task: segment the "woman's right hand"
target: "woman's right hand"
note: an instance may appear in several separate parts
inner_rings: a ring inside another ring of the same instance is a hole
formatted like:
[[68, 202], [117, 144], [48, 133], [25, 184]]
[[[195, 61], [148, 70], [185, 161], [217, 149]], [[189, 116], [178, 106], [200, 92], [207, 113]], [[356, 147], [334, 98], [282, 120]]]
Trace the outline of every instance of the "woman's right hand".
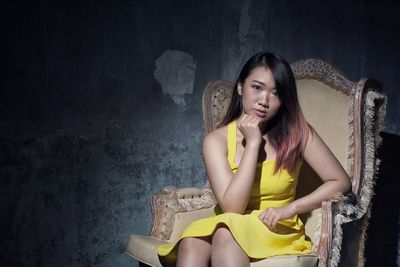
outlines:
[[247, 114], [243, 114], [237, 121], [237, 126], [240, 131], [243, 135], [246, 142], [247, 143], [260, 144], [262, 140], [262, 137], [260, 129], [260, 119], [254, 116], [249, 115]]

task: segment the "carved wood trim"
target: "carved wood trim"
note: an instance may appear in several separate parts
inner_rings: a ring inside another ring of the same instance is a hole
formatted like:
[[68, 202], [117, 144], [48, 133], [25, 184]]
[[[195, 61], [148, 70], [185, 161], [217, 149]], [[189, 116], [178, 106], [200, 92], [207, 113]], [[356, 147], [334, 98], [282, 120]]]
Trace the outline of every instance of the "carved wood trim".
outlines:
[[234, 84], [233, 82], [221, 80], [216, 80], [218, 81], [211, 82], [207, 85], [203, 94], [202, 102], [203, 118], [204, 125], [205, 129], [205, 133], [207, 134], [216, 128], [219, 123], [221, 119], [217, 117], [217, 114], [226, 113], [222, 111], [225, 111], [228, 107], [216, 103], [216, 98], [220, 101], [222, 99], [231, 98], [233, 90]]
[[167, 193], [166, 194], [156, 195], [151, 196], [151, 205], [153, 218], [152, 219], [152, 228], [150, 231], [149, 235], [153, 237], [157, 238], [161, 240], [169, 240], [171, 236], [173, 230], [173, 226], [175, 222], [175, 215], [179, 207], [178, 198], [175, 192], [168, 187], [163, 190]]
[[332, 201], [323, 201], [321, 207], [321, 234], [317, 249], [317, 253], [319, 260], [318, 267], [329, 267], [329, 258], [330, 258], [333, 235], [334, 219], [336, 208], [336, 202]]
[[300, 60], [291, 64], [292, 69], [296, 80], [303, 79], [312, 79], [317, 80], [323, 83], [348, 96], [353, 94], [352, 89], [356, 83], [351, 81], [337, 68], [333, 65], [327, 62], [320, 59], [307, 59], [303, 60]]
[[208, 208], [215, 205], [215, 200], [210, 190], [206, 188], [201, 189], [189, 187], [185, 188], [176, 188], [169, 186], [163, 189], [165, 194], [155, 195], [151, 197], [151, 203], [153, 219], [152, 224], [152, 228], [149, 234], [151, 236], [163, 240], [170, 240], [174, 227], [176, 215], [179, 212], [184, 212], [206, 208]]
[[363, 153], [363, 148], [364, 138], [362, 128], [362, 121], [363, 107], [362, 102], [366, 79], [362, 78], [358, 83], [355, 89], [354, 106], [354, 136], [360, 138], [354, 138], [354, 156], [352, 184], [352, 190], [355, 195], [358, 196], [358, 192], [361, 178], [361, 169], [363, 165], [363, 161], [364, 161], [362, 157]]

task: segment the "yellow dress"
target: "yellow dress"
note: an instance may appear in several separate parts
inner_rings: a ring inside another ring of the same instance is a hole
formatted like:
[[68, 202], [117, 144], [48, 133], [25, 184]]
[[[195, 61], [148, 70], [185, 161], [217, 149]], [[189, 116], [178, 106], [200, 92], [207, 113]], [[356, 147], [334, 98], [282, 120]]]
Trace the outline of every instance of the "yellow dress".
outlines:
[[[279, 221], [275, 231], [270, 231], [267, 227], [258, 217], [263, 210], [269, 207], [281, 207], [287, 205], [293, 201], [295, 195], [299, 168], [294, 174], [290, 174], [286, 169], [273, 174], [274, 160], [267, 160], [257, 165], [256, 175], [250, 198], [244, 214], [228, 213], [223, 213], [217, 204], [214, 210], [214, 214], [210, 217], [195, 221], [188, 225], [177, 242], [162, 245], [157, 248], [157, 252], [160, 258], [166, 257], [170, 260], [176, 259], [177, 245], [180, 240], [186, 237], [203, 237], [212, 235], [215, 230], [220, 224], [224, 224], [228, 228], [239, 245], [252, 261], [258, 260], [272, 256], [288, 254], [306, 254], [311, 252], [311, 243], [305, 235], [303, 223], [297, 215], [289, 219]], [[236, 121], [232, 121], [228, 126], [228, 160], [232, 170], [235, 173], [238, 167], [234, 164], [234, 160], [236, 151]]]

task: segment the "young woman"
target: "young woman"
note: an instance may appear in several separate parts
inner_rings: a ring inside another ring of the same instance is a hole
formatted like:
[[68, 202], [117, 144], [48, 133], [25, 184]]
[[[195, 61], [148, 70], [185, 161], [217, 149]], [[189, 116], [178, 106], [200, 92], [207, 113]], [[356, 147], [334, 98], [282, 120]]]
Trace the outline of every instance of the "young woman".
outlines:
[[[341, 193], [345, 193], [351, 189], [350, 179], [336, 158], [312, 127], [306, 122], [299, 105], [294, 76], [288, 63], [281, 56], [267, 52], [257, 54], [250, 58], [243, 68], [235, 85], [231, 103], [226, 116], [220, 126], [205, 137], [203, 144], [203, 157], [210, 184], [218, 203], [213, 216], [193, 222], [185, 230], [178, 243], [159, 246], [157, 250], [162, 261], [174, 265], [176, 260], [176, 266], [249, 266], [249, 262], [277, 255], [310, 253], [311, 244], [305, 236], [303, 224], [297, 215], [308, 212], [320, 206], [322, 201], [330, 199]], [[299, 170], [304, 159], [323, 180], [323, 184], [309, 195], [294, 200]]]

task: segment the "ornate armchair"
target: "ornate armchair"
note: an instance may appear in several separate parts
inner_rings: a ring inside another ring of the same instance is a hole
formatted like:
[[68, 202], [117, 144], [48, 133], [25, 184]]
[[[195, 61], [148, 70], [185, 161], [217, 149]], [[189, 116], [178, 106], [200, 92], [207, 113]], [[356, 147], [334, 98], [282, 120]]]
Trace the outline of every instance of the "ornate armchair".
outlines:
[[[356, 82], [349, 81], [339, 70], [324, 61], [316, 59], [308, 59], [299, 61], [291, 65], [296, 78], [301, 106], [307, 119], [328, 145], [352, 179], [352, 194], [340, 196], [333, 200], [323, 202], [320, 208], [302, 216], [307, 234], [313, 243], [313, 250], [311, 254], [278, 256], [251, 263], [251, 266], [275, 267], [280, 266], [364, 266], [363, 256], [366, 230], [370, 214], [370, 207], [375, 175], [379, 162], [375, 155], [381, 140], [379, 134], [385, 113], [386, 98], [381, 92], [381, 85], [374, 80], [363, 78]], [[153, 224], [149, 236], [131, 235], [125, 252], [139, 261], [141, 266], [162, 266], [156, 253], [156, 247], [165, 242], [174, 242], [179, 237], [186, 225], [193, 221], [210, 215], [216, 202], [208, 183], [202, 189], [192, 188], [179, 188], [165, 187], [164, 194], [152, 196], [151, 200], [153, 215]], [[233, 83], [225, 81], [216, 81], [208, 84], [203, 95], [203, 117], [206, 134], [215, 129], [227, 110], [232, 92]], [[297, 196], [301, 196], [310, 192], [320, 184], [320, 180], [307, 164], [303, 164], [300, 175]]]

